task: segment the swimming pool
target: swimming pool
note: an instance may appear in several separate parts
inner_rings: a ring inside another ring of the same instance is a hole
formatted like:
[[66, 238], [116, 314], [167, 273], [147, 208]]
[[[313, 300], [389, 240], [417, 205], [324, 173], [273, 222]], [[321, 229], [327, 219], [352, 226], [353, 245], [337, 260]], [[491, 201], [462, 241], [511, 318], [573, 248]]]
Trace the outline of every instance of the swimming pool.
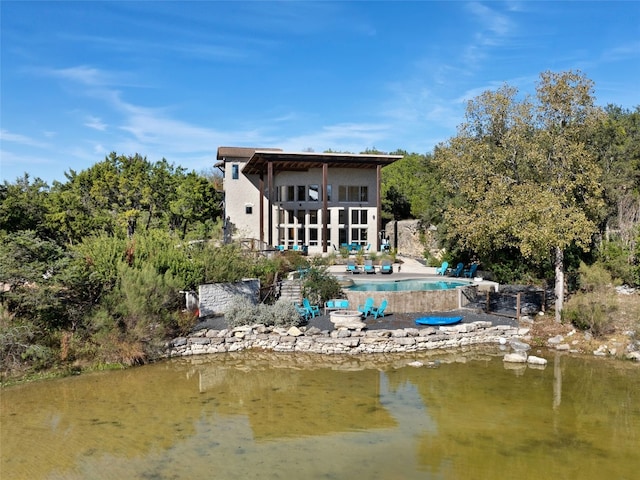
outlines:
[[422, 280], [411, 279], [409, 280], [401, 280], [395, 281], [354, 283], [352, 286], [346, 287], [349, 291], [368, 292], [380, 291], [381, 292], [427, 291], [440, 290], [448, 290], [470, 284], [468, 282], [452, 281], [444, 281]]
[[383, 300], [387, 300], [388, 304], [387, 311], [391, 313], [430, 312], [441, 312], [454, 310], [465, 306], [468, 302], [468, 298], [475, 297], [476, 286], [468, 282], [449, 280], [421, 279], [408, 279], [395, 281], [362, 281], [356, 280], [352, 286], [343, 285], [343, 290], [351, 306], [364, 305], [368, 298], [373, 298], [375, 305], [380, 305]]

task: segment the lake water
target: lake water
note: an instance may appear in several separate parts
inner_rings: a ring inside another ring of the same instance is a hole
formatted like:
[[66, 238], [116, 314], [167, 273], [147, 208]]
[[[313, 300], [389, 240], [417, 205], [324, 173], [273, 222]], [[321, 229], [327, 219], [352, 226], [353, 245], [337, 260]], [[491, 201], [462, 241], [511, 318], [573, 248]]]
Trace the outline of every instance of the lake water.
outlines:
[[[408, 356], [373, 357], [366, 359], [249, 352], [174, 360], [133, 369], [92, 374], [11, 387], [1, 391], [0, 430], [0, 479], [28, 479], [356, 479], [637, 479], [640, 471], [640, 369], [631, 363], [550, 354], [546, 369], [507, 366], [493, 353], [476, 350], [463, 353], [427, 353]], [[417, 359], [427, 365], [417, 369], [406, 364]]]

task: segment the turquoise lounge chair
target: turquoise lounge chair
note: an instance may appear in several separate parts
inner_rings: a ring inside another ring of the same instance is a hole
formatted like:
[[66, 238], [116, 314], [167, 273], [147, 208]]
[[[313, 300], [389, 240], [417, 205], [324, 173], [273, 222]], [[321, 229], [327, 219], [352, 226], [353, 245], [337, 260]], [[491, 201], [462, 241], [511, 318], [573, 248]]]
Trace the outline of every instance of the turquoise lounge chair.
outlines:
[[470, 267], [470, 268], [466, 270], [465, 269], [463, 273], [464, 277], [471, 278], [473, 278], [474, 277], [478, 267], [478, 265], [477, 263], [473, 263]]
[[436, 274], [441, 275], [445, 275], [448, 268], [448, 262], [446, 261], [444, 261], [440, 267], [436, 269]]
[[460, 262], [459, 264], [458, 262], [456, 269], [453, 271], [451, 275], [455, 277], [459, 277], [462, 275], [464, 268], [464, 263]]
[[313, 318], [317, 315], [319, 316], [320, 314], [319, 306], [315, 305], [311, 305], [308, 299], [307, 298], [303, 298], [303, 306], [307, 311], [309, 314], [309, 316]]
[[380, 269], [380, 273], [385, 274], [390, 274], [393, 272], [393, 268], [391, 262], [388, 260], [382, 260], [381, 262]]
[[364, 271], [365, 273], [370, 274], [376, 274], [375, 269], [373, 265], [373, 261], [371, 260], [365, 260]]
[[362, 313], [365, 318], [372, 313], [371, 312], [371, 311], [374, 305], [374, 301], [372, 297], [368, 297], [370, 298], [367, 298], [364, 305], [359, 305], [358, 307], [358, 311]]
[[347, 264], [346, 271], [353, 274], [359, 274], [360, 272], [360, 268], [354, 263], [356, 262], [352, 260], [348, 260]]
[[383, 299], [379, 307], [372, 307], [371, 309], [371, 313], [374, 317], [374, 319], [376, 319], [380, 317], [384, 317], [386, 306], [387, 308], [387, 303], [388, 303], [386, 299]]

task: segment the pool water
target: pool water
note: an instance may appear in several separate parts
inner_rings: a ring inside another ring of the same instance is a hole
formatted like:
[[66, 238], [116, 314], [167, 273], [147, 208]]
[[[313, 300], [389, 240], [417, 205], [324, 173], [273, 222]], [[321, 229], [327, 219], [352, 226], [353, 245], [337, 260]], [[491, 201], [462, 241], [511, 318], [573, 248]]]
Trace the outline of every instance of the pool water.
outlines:
[[347, 288], [350, 291], [368, 292], [371, 291], [397, 292], [402, 291], [422, 291], [445, 290], [455, 289], [457, 287], [468, 285], [468, 283], [456, 281], [411, 280], [410, 280], [401, 280], [390, 282], [359, 282]]

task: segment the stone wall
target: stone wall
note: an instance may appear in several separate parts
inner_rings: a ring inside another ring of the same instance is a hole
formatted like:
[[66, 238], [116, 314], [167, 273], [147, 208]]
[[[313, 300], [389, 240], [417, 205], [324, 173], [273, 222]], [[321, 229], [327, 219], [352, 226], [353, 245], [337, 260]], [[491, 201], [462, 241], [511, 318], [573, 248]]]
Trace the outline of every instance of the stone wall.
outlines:
[[326, 354], [341, 354], [402, 353], [471, 346], [485, 344], [504, 345], [509, 339], [520, 338], [528, 334], [528, 329], [521, 329], [507, 325], [494, 326], [489, 322], [478, 321], [472, 323], [450, 326], [388, 330], [367, 330], [355, 331], [344, 329], [330, 331], [320, 331], [317, 327], [305, 328], [292, 327], [288, 329], [261, 325], [247, 326], [221, 330], [201, 330], [189, 337], [178, 337], [168, 344], [167, 356], [172, 357], [233, 352], [249, 349], [255, 349], [279, 352], [300, 352]]
[[245, 296], [257, 304], [259, 298], [260, 284], [259, 279], [243, 279], [242, 281], [231, 283], [204, 284], [199, 286], [199, 303], [198, 305], [200, 317], [223, 315], [232, 298], [237, 295]]

